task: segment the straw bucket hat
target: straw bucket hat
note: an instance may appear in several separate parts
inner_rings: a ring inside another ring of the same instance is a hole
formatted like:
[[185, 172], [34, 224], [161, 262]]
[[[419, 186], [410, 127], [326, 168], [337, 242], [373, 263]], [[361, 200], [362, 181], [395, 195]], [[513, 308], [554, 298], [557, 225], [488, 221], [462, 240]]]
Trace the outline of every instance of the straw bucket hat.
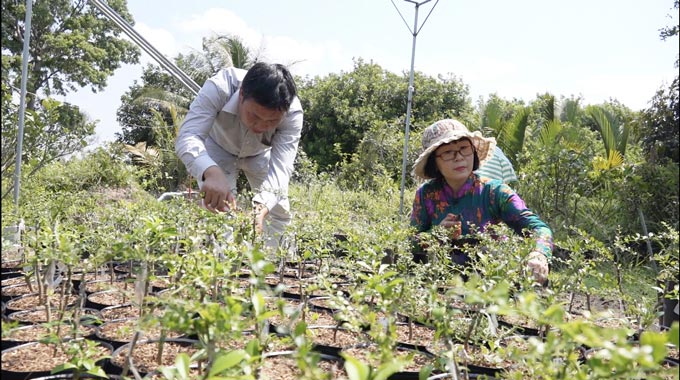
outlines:
[[491, 158], [493, 150], [496, 146], [496, 142], [495, 138], [486, 138], [478, 131], [470, 132], [465, 125], [458, 121], [453, 119], [445, 119], [436, 122], [428, 127], [423, 131], [422, 138], [423, 151], [416, 160], [413, 166], [413, 174], [422, 179], [431, 179], [425, 173], [425, 168], [430, 155], [440, 146], [463, 138], [467, 138], [471, 140], [475, 148], [479, 161], [480, 165]]

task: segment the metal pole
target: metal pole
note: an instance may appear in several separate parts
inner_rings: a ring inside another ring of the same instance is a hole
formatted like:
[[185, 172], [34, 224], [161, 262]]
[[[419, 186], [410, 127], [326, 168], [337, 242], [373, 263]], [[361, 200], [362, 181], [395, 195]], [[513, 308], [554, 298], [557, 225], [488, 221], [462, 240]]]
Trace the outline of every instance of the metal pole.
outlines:
[[[403, 153], [400, 198], [400, 207], [399, 211], [400, 215], [403, 215], [404, 203], [404, 196], [408, 156], [408, 151], [411, 113], [414, 87], [414, 68], [416, 41], [417, 36], [420, 30], [436, 6], [439, 0], [434, 4], [420, 28], [418, 28], [418, 12], [420, 6], [427, 3], [432, 0], [426, 0], [421, 2], [417, 2], [412, 0], [404, 0], [414, 4], [415, 6], [414, 26], [412, 30], [409, 28], [413, 36], [412, 43], [412, 47], [410, 73], [407, 100], [407, 111], [405, 123], [405, 133]], [[400, 14], [399, 9], [395, 6], [395, 7]]]
[[402, 165], [402, 171], [400, 193], [400, 214], [403, 215], [404, 203], [404, 196], [405, 184], [407, 167], [410, 127], [410, 121], [412, 106], [412, 101], [414, 86], [414, 67], [417, 33], [417, 25], [419, 4], [416, 4], [415, 8], [414, 27], [413, 32], [410, 72], [407, 99], [407, 110], [405, 124], [405, 132]]
[[27, 76], [29, 55], [32, 13], [32, 0], [26, 0], [26, 10], [24, 30], [24, 40], [22, 58], [22, 70], [18, 124], [17, 140], [15, 169], [14, 192], [14, 199], [15, 209], [18, 214], [22, 157], [22, 150], [25, 116], [26, 99], [27, 87]]
[[89, 0], [91, 4], [97, 8], [101, 12], [110, 20], [114, 23], [143, 50], [153, 58], [170, 74], [195, 95], [197, 95], [201, 88], [193, 79], [186, 74], [170, 60], [157, 50], [147, 41], [124, 19], [112, 8], [107, 4], [100, 0]]

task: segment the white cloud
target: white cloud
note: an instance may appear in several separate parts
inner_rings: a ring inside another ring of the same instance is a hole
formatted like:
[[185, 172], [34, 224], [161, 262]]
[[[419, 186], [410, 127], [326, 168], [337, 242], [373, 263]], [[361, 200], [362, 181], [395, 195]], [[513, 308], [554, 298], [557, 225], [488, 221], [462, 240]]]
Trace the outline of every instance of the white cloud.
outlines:
[[[178, 24], [178, 33], [191, 36], [193, 35], [205, 37], [215, 34], [222, 34], [235, 35], [239, 37], [249, 46], [259, 46], [262, 38], [260, 33], [256, 29], [252, 28], [242, 19], [234, 13], [226, 9], [214, 8], [205, 11], [201, 14], [191, 15], [187, 21]], [[200, 49], [200, 45], [192, 47]]]
[[[158, 51], [170, 59], [178, 54], [179, 52], [178, 44], [171, 31], [161, 28], [153, 28], [143, 23], [137, 23], [134, 28], [142, 37]], [[146, 65], [149, 61], [157, 65], [157, 62], [147, 54], [143, 54], [140, 60], [142, 65]]]

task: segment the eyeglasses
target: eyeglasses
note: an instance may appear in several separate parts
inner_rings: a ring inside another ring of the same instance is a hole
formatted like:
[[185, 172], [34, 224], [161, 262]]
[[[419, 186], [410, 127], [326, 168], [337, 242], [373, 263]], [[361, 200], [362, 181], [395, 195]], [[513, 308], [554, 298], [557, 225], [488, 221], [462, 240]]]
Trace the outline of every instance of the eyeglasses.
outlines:
[[462, 155], [463, 157], [467, 157], [473, 154], [474, 150], [472, 145], [466, 145], [457, 150], [453, 149], [450, 149], [440, 154], [436, 155], [436, 157], [440, 158], [445, 161], [450, 161], [456, 158], [458, 154]]

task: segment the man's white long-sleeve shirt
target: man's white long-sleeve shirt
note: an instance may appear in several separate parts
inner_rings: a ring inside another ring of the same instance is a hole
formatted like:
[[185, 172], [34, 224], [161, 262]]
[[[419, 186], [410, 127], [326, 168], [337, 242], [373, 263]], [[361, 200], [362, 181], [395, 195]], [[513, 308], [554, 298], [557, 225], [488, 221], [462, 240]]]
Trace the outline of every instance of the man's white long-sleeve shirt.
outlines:
[[192, 176], [201, 179], [206, 169], [217, 164], [207, 153], [204, 140], [209, 136], [225, 151], [237, 157], [242, 158], [258, 156], [270, 150], [270, 156], [268, 174], [259, 193], [255, 195], [255, 201], [262, 203], [270, 210], [282, 199], [286, 198], [290, 178], [300, 139], [303, 120], [303, 113], [299, 98], [295, 98], [285, 116], [275, 129], [257, 134], [252, 132], [239, 121], [239, 90], [246, 71], [241, 69], [228, 68], [221, 70], [214, 76], [207, 80], [192, 103], [189, 111], [179, 131], [175, 145], [176, 153]]

